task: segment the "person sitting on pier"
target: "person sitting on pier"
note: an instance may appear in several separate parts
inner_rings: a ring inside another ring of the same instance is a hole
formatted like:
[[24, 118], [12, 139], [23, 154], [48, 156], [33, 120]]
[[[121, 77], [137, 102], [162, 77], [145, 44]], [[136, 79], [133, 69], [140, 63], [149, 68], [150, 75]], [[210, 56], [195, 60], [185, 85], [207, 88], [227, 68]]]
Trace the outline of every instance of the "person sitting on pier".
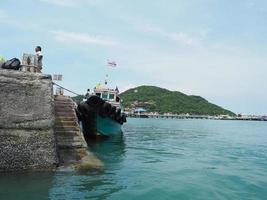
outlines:
[[41, 47], [39, 46], [38, 45], [35, 49], [36, 54], [37, 58], [37, 72], [41, 73], [42, 67], [42, 62], [43, 56], [41, 51], [42, 51]]

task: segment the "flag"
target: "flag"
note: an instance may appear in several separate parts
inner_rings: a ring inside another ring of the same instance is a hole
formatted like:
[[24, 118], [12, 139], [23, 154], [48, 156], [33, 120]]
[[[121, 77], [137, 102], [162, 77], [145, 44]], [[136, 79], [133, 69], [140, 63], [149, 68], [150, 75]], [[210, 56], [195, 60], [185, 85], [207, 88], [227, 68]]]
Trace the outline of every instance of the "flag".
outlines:
[[117, 86], [116, 87], [115, 91], [118, 93], [119, 93], [119, 90]]
[[107, 64], [108, 66], [115, 67], [117, 66], [117, 63], [114, 61], [109, 61], [108, 59]]

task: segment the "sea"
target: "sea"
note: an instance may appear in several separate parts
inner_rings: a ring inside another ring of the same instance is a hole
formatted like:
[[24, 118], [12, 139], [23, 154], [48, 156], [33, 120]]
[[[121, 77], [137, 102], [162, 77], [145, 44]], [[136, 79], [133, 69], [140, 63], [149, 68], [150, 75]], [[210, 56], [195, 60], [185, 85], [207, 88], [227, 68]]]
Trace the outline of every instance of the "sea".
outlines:
[[56, 200], [60, 199], [95, 200], [113, 199], [120, 200], [199, 200], [262, 200], [267, 199], [267, 122], [257, 121], [239, 121], [190, 119], [140, 119], [128, 118], [128, 122], [123, 127], [124, 133], [108, 140], [90, 143], [90, 149], [104, 164], [103, 169], [95, 171], [79, 172], [72, 171], [17, 173], [0, 174], [0, 200], [35, 200], [49, 199]]

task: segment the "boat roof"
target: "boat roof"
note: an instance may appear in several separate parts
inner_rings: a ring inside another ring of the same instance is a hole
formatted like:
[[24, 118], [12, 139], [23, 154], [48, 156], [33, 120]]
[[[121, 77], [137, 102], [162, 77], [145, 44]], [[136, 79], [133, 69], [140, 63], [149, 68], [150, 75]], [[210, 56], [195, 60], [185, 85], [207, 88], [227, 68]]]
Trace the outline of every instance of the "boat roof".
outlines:
[[116, 93], [118, 92], [114, 89], [104, 88], [97, 88], [93, 91], [96, 92], [107, 92], [112, 93]]

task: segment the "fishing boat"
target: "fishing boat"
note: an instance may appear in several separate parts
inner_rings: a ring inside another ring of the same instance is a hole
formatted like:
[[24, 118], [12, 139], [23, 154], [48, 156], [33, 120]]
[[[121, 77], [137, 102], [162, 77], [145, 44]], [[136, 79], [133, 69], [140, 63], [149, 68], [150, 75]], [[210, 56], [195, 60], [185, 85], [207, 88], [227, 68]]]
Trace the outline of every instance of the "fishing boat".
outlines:
[[79, 103], [76, 110], [77, 116], [80, 122], [85, 138], [86, 139], [97, 138], [95, 137], [102, 136], [107, 137], [117, 135], [122, 133], [122, 126], [126, 121], [126, 115], [122, 112], [121, 101], [118, 88], [114, 89], [106, 88], [108, 87], [102, 87], [100, 84], [96, 86], [91, 94], [86, 95], [87, 98], [82, 102]]

